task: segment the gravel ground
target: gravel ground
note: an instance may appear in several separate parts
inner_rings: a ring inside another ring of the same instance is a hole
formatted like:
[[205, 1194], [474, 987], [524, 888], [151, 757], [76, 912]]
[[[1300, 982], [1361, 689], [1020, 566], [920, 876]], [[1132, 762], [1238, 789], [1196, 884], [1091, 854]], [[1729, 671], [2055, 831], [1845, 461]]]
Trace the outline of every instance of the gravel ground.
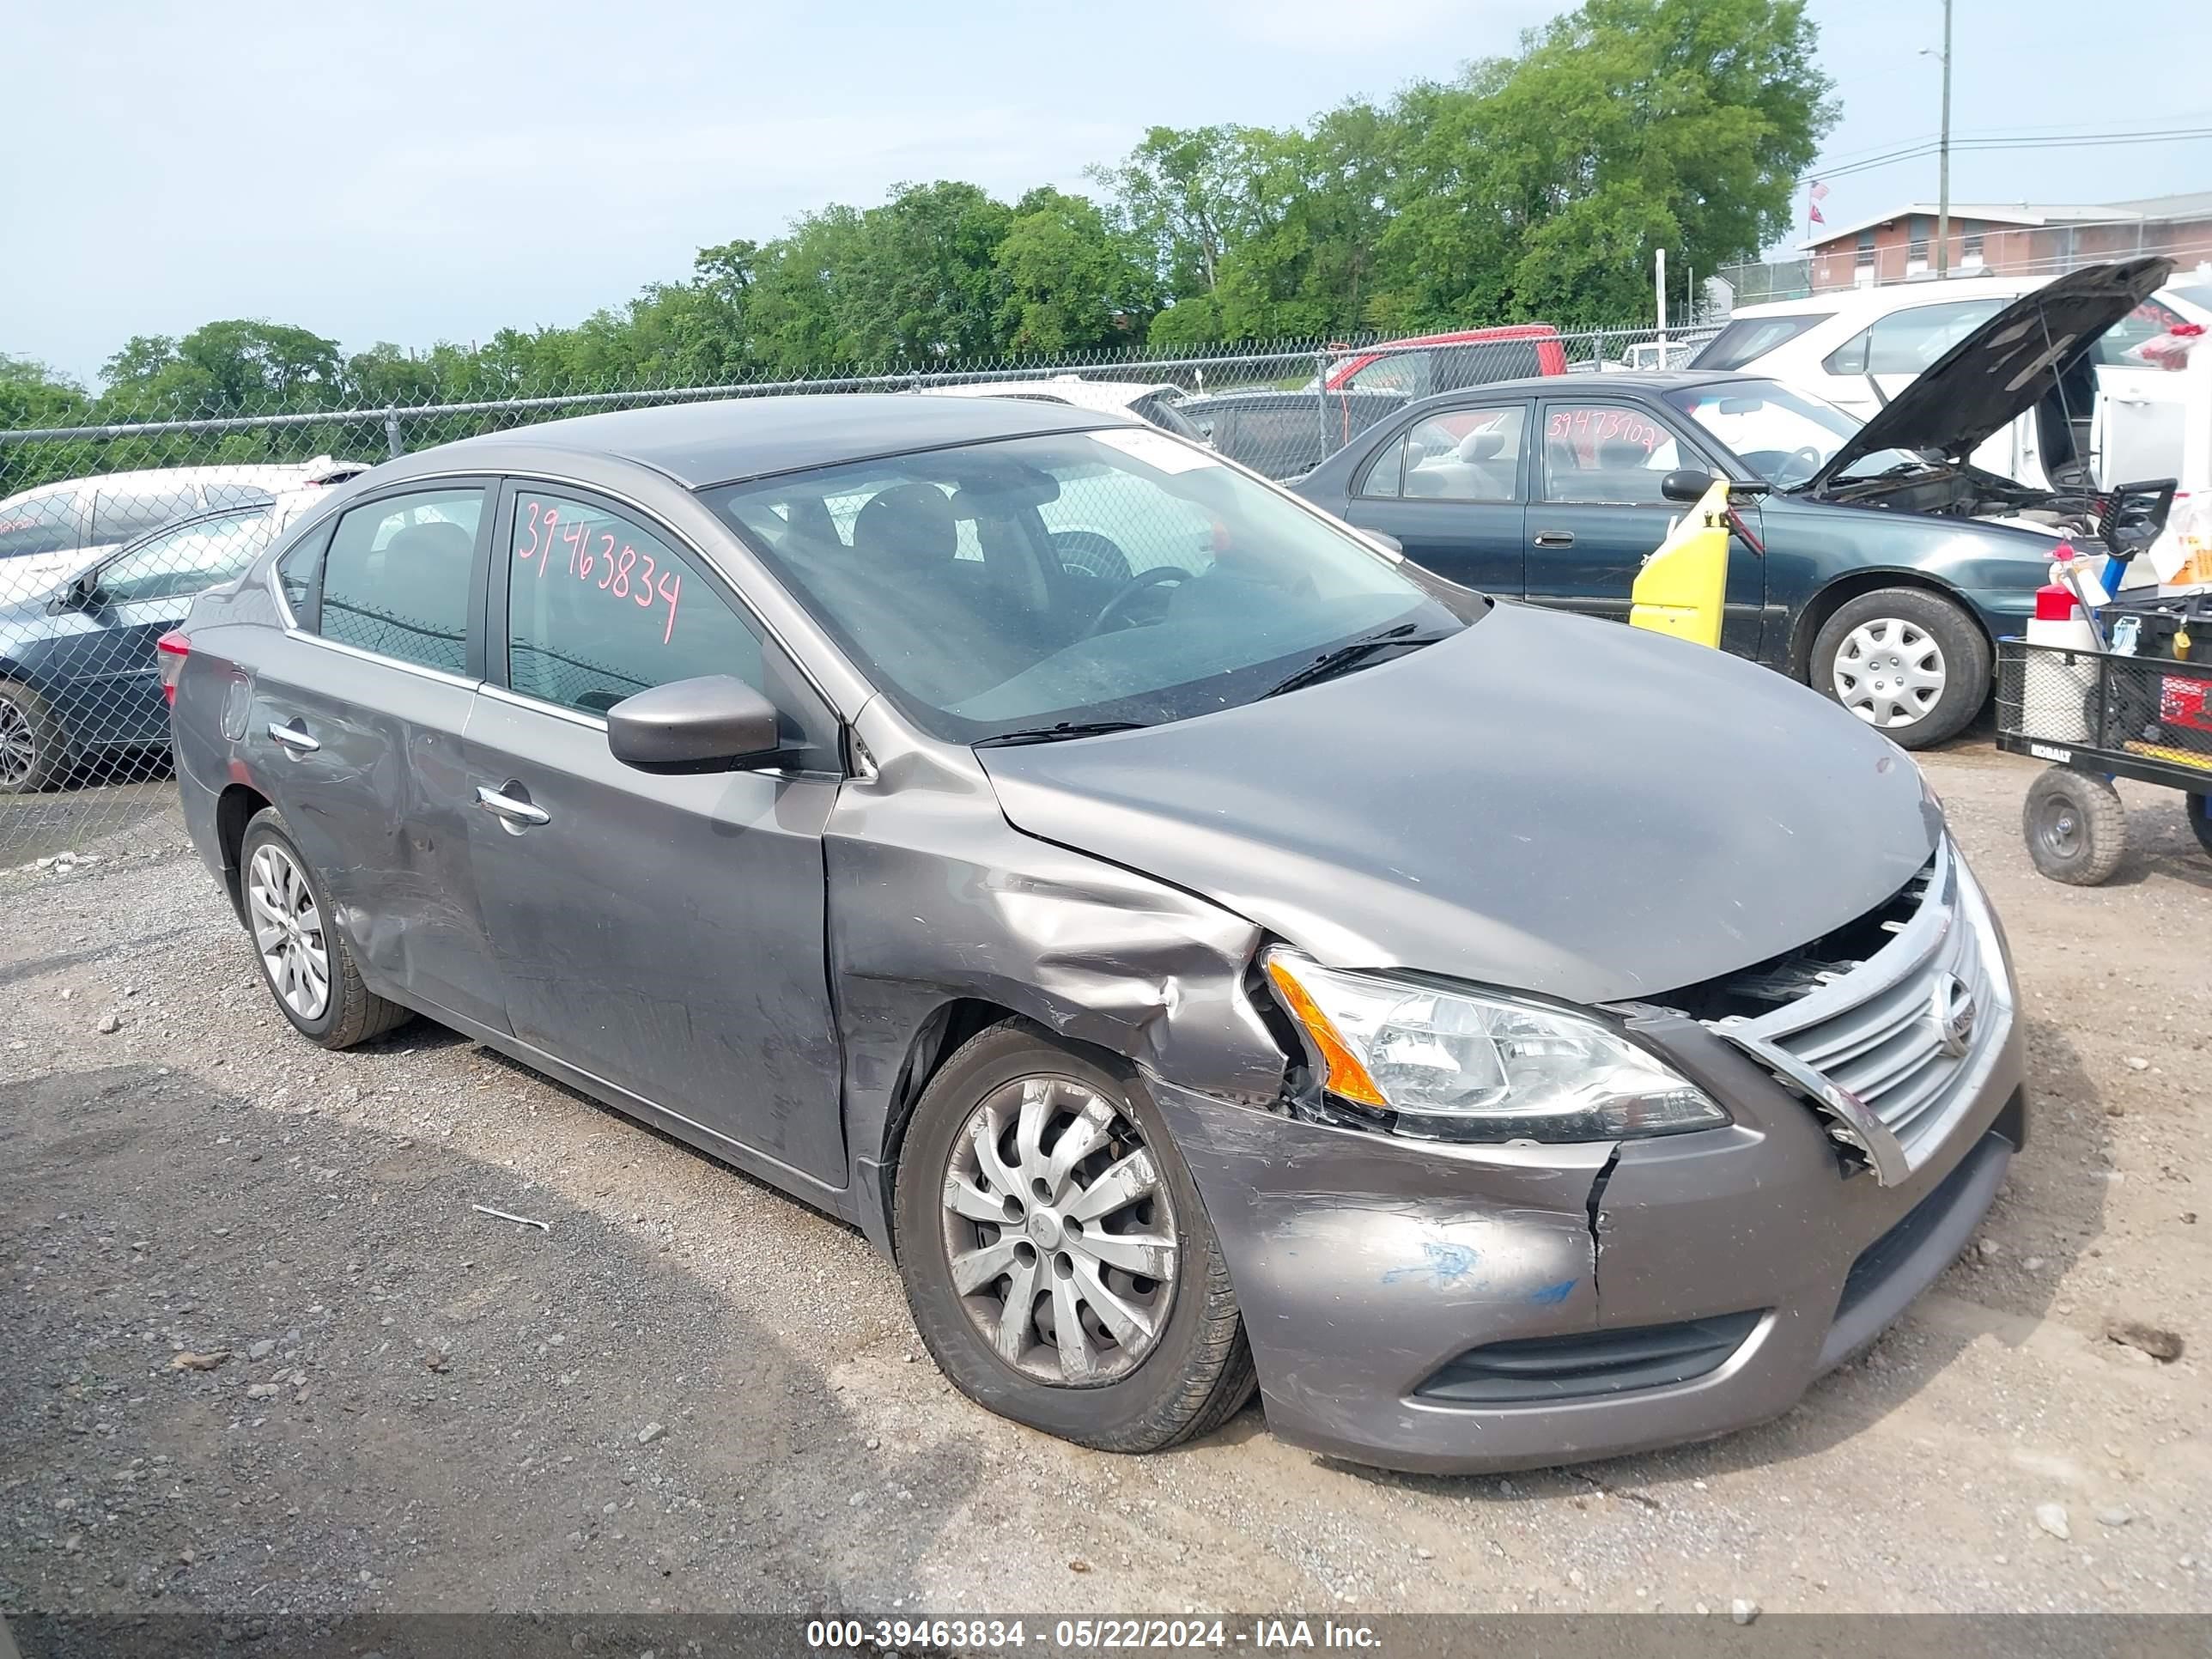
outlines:
[[[1884, 1340], [1776, 1424], [1704, 1446], [1561, 1471], [1458, 1480], [1382, 1475], [1316, 1459], [1273, 1439], [1256, 1406], [1206, 1443], [1140, 1461], [1079, 1450], [990, 1417], [951, 1393], [918, 1346], [891, 1268], [848, 1229], [425, 1023], [344, 1056], [305, 1046], [270, 1009], [239, 928], [166, 812], [139, 822], [87, 864], [0, 875], [0, 1612], [712, 1611], [1652, 1610], [2070, 1610], [2212, 1611], [2212, 1488], [2204, 1355], [2212, 1325], [2206, 1121], [2190, 1082], [2212, 1068], [2212, 874], [2169, 794], [2131, 792], [2138, 851], [2114, 885], [2073, 890], [2033, 876], [2017, 830], [2029, 765], [1964, 746], [1928, 767], [2010, 929], [2025, 988], [2039, 1118], [1982, 1239]], [[2106, 1337], [2112, 1317], [2177, 1333], [2188, 1349], [2169, 1362]], [[547, 1222], [549, 1231], [478, 1213], [479, 1205]]]

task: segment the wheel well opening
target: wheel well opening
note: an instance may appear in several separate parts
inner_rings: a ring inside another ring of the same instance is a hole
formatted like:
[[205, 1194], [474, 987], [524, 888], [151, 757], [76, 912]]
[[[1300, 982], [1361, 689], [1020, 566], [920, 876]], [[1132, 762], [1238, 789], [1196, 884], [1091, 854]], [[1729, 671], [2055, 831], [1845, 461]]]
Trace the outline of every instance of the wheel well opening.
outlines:
[[1795, 627], [1790, 652], [1790, 674], [1802, 683], [1810, 683], [1813, 647], [1822, 628], [1840, 607], [1862, 595], [1893, 587], [1921, 591], [1954, 604], [1988, 639], [1988, 631], [1972, 609], [1963, 602], [1956, 590], [1914, 571], [1878, 570], [1855, 573], [1841, 577], [1815, 595], [1801, 611]]
[[269, 800], [248, 786], [233, 782], [223, 790], [216, 803], [216, 822], [223, 867], [223, 879], [234, 908], [243, 912], [240, 871], [242, 841], [247, 826], [256, 814], [269, 806]]
[[934, 1011], [918, 1030], [902, 1066], [885, 1119], [879, 1169], [883, 1202], [887, 1212], [892, 1202], [898, 1158], [915, 1104], [932, 1076], [946, 1058], [973, 1036], [995, 1024], [1017, 1018], [1013, 1010], [982, 999], [952, 1000]]

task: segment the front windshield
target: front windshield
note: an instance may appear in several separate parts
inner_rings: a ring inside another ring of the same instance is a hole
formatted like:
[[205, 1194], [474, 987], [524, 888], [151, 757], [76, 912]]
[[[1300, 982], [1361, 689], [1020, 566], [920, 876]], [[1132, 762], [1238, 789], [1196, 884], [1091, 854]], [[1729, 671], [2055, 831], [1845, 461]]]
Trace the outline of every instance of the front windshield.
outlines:
[[[1859, 431], [1863, 422], [1826, 401], [1771, 380], [1750, 380], [1698, 385], [1668, 393], [1668, 401], [1735, 454], [1747, 467], [1778, 489], [1787, 489], [1805, 484]], [[1902, 452], [1887, 449], [1855, 461], [1847, 471], [1853, 475], [1881, 471], [1914, 458]]]
[[1389, 645], [1402, 648], [1457, 630], [1468, 620], [1444, 601], [1455, 591], [1397, 562], [1205, 452], [1159, 433], [1132, 428], [1018, 438], [823, 469], [708, 492], [708, 501], [731, 521], [860, 668], [933, 735], [963, 743], [1066, 724], [1160, 723], [1252, 702], [1330, 650], [1395, 629]]

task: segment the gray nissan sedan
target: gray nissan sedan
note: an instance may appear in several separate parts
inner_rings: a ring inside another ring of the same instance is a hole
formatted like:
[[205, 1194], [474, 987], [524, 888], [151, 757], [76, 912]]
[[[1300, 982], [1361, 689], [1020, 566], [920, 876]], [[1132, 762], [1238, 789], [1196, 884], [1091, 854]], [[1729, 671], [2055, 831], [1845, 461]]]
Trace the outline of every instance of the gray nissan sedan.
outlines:
[[1912, 763], [1884, 737], [1808, 690], [1720, 653], [1459, 589], [1206, 450], [1113, 414], [1012, 400], [851, 396], [744, 400], [600, 416], [469, 440], [383, 465], [343, 489], [161, 642], [186, 819], [246, 925], [279, 1012], [308, 1040], [341, 1048], [426, 1014], [852, 1222], [896, 1257], [918, 1328], [947, 1376], [988, 1408], [1092, 1447], [1142, 1452], [1213, 1429], [1258, 1389], [1276, 1432], [1317, 1450], [1413, 1470], [1554, 1464], [1712, 1435], [1773, 1416], [1876, 1334], [1950, 1261], [1986, 1208], [2026, 1128], [2022, 1051], [2003, 935]]

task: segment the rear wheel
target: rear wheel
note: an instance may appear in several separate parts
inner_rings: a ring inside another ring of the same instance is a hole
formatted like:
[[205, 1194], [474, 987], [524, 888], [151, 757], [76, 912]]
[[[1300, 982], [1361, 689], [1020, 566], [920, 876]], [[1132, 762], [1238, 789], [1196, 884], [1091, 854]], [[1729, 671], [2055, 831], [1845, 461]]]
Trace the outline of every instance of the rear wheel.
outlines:
[[2101, 884], [2118, 870], [2127, 851], [2128, 829], [2125, 810], [2110, 781], [2058, 766], [2044, 772], [2028, 789], [2023, 811], [2023, 830], [2031, 858], [2042, 875], [2067, 884], [2087, 886]]
[[1811, 655], [1811, 684], [1906, 749], [1923, 748], [1953, 737], [1973, 719], [1988, 698], [1991, 680], [1991, 652], [1988, 640], [1974, 620], [1953, 601], [1923, 589], [1894, 586], [1861, 595], [1841, 605], [1818, 631]]
[[0, 794], [35, 793], [52, 786], [67, 765], [67, 749], [61, 729], [45, 701], [26, 685], [0, 679]]
[[2212, 854], [2212, 793], [2195, 793], [2185, 797], [2185, 814], [2197, 840], [2208, 854]]
[[392, 1030], [409, 1018], [411, 1012], [366, 989], [345, 939], [331, 922], [332, 908], [278, 812], [265, 807], [249, 822], [240, 849], [240, 879], [245, 919], [264, 977], [282, 1013], [301, 1033], [326, 1048], [342, 1049]]
[[1228, 1274], [1193, 1181], [1154, 1106], [1123, 1078], [1024, 1024], [1006, 1024], [979, 1034], [951, 1057], [923, 1091], [900, 1155], [893, 1212], [898, 1260], [913, 1315], [933, 1358], [962, 1391], [992, 1411], [1082, 1444], [1117, 1452], [1149, 1452], [1212, 1431], [1249, 1397], [1255, 1372]]

